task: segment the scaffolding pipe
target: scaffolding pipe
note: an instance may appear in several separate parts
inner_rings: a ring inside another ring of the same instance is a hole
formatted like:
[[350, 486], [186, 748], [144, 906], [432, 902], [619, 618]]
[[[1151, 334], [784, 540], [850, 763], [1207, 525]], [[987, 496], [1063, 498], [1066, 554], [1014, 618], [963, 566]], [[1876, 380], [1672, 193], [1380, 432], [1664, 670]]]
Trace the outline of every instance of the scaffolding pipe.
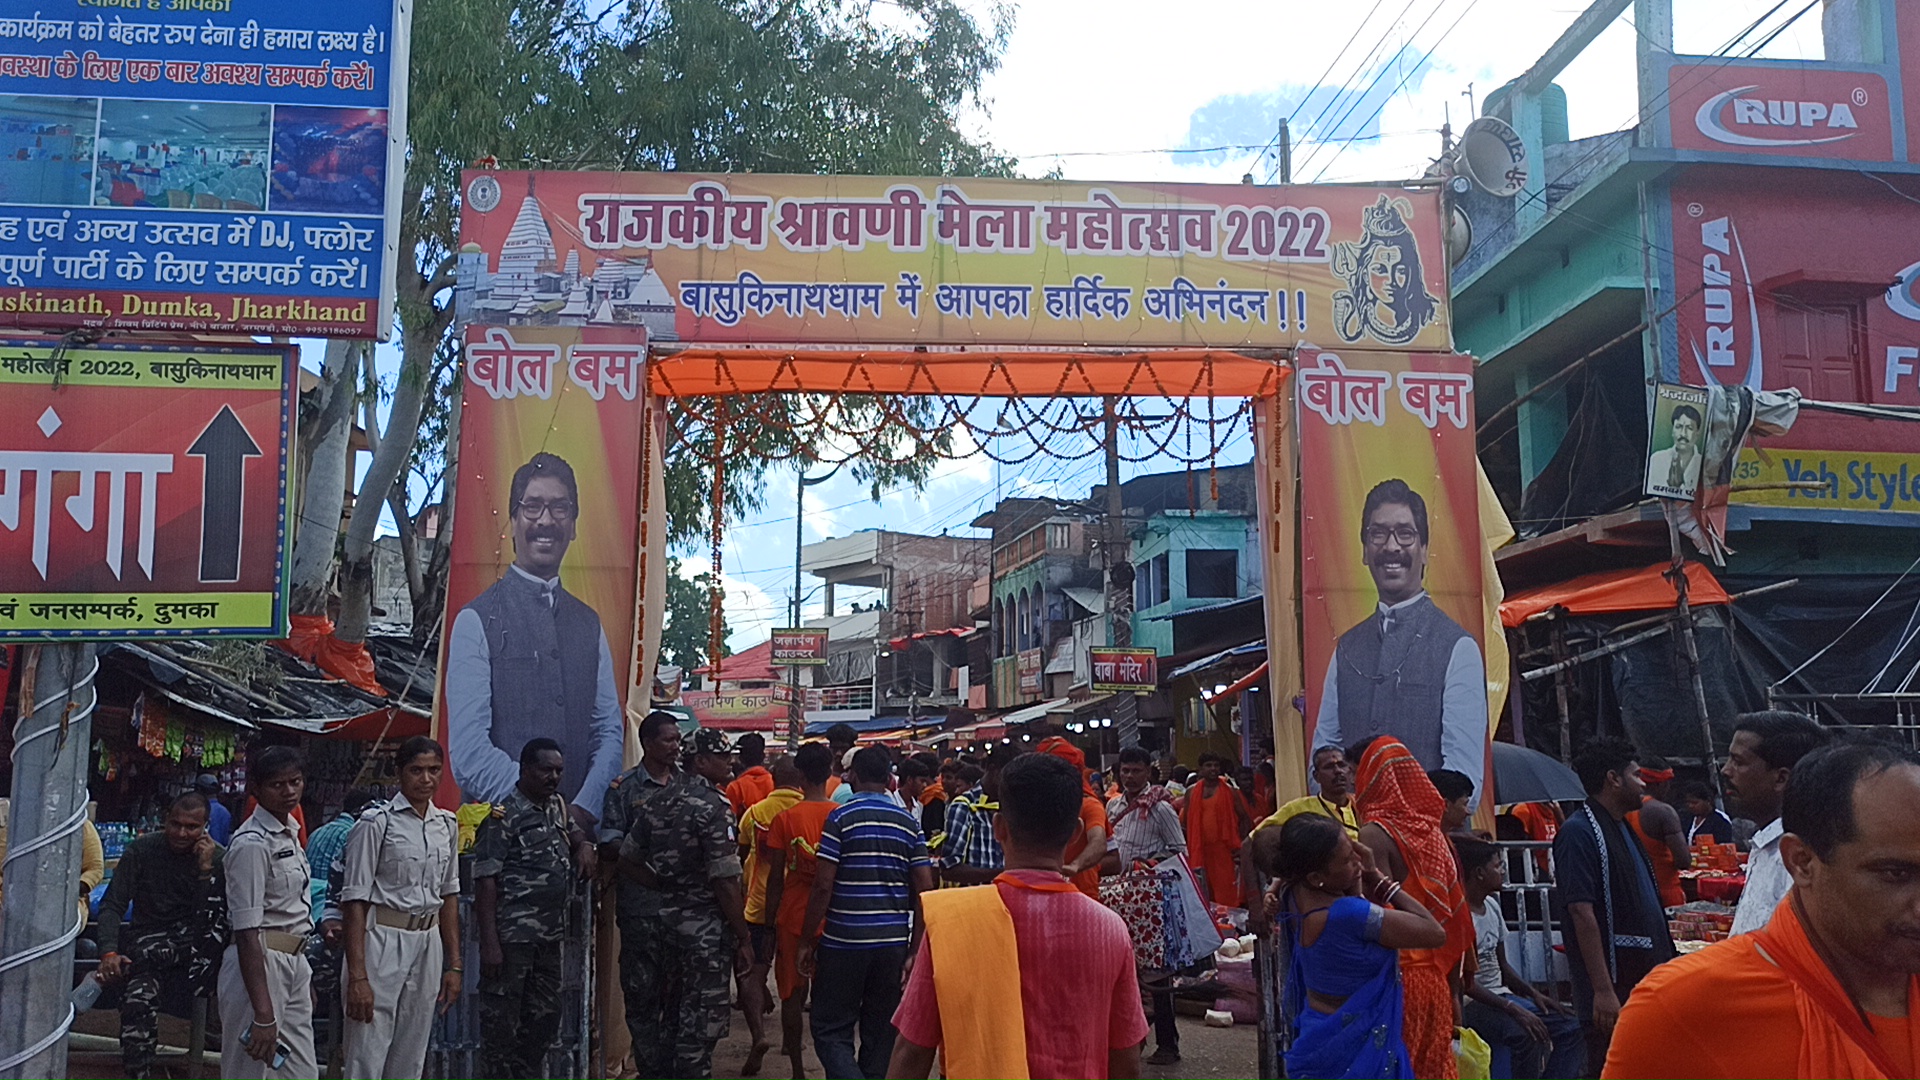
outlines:
[[28, 647], [12, 759], [14, 784], [4, 876], [7, 886], [0, 912], [0, 1075], [11, 1079], [67, 1075], [67, 1034], [75, 1014], [70, 1001], [73, 967], [72, 944], [86, 924], [77, 903], [83, 828], [88, 800], [86, 785], [98, 663], [92, 643], [63, 643]]

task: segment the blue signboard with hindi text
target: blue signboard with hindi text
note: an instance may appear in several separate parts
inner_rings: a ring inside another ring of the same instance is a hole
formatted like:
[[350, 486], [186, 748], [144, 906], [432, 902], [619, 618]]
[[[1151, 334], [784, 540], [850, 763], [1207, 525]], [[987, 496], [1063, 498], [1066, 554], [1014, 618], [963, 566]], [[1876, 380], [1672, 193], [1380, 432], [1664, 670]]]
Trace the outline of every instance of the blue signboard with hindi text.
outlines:
[[410, 0], [338, 0], [298, 4], [275, 0], [0, 0], [0, 327], [53, 331], [82, 327], [384, 338], [391, 322], [404, 138]]

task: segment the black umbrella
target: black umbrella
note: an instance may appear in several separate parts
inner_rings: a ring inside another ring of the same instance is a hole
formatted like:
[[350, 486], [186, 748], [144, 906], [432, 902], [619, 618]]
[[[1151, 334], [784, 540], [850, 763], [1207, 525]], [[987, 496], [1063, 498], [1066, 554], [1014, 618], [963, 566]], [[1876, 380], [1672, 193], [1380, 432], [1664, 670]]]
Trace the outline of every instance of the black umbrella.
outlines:
[[1494, 742], [1491, 750], [1494, 774], [1494, 797], [1500, 805], [1528, 802], [1584, 801], [1586, 793], [1576, 774], [1568, 766], [1545, 754], [1517, 744]]

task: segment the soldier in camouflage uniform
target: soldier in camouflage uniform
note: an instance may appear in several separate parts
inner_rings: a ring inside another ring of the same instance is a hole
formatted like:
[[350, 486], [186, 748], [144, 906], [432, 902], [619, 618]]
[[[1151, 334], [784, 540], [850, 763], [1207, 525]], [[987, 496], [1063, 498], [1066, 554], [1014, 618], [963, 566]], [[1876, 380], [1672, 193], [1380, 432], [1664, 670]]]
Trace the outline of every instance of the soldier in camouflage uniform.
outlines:
[[550, 738], [534, 738], [522, 747], [518, 784], [478, 828], [473, 849], [474, 900], [482, 966], [479, 987], [482, 1046], [480, 1076], [490, 1078], [543, 1077], [546, 1054], [560, 1022], [562, 952], [569, 902], [577, 878], [591, 873], [595, 854], [586, 836], [573, 821], [559, 792], [565, 766], [560, 746]]
[[623, 952], [637, 944], [650, 955], [647, 966], [664, 976], [660, 989], [662, 1022], [650, 1046], [635, 1035], [635, 1064], [641, 1076], [703, 1078], [711, 1076], [713, 1047], [727, 1034], [729, 1023], [728, 965], [744, 972], [752, 962], [735, 825], [719, 785], [731, 777], [731, 755], [723, 734], [704, 728], [693, 733], [688, 764], [693, 775], [644, 803], [622, 847], [621, 860], [661, 893], [660, 933], [650, 939], [623, 938]]
[[660, 938], [661, 893], [642, 879], [634, 865], [619, 858], [620, 847], [646, 803], [682, 780], [678, 765], [682, 739], [676, 715], [655, 710], [646, 716], [639, 727], [642, 762], [614, 779], [605, 797], [597, 832], [600, 866], [611, 869], [617, 888], [616, 918], [621, 942], [619, 969], [626, 1019], [634, 1049], [656, 1046], [663, 1023], [661, 988], [664, 977], [646, 943]]
[[[207, 835], [209, 803], [204, 795], [191, 791], [176, 798], [168, 810], [163, 831], [142, 836], [127, 845], [100, 908], [97, 939], [103, 952], [98, 971], [104, 980], [126, 979], [121, 1002], [121, 1049], [126, 1075], [137, 1079], [151, 1074], [158, 1038], [158, 1011], [185, 1016], [192, 999], [209, 994], [227, 934], [225, 885], [220, 868], [224, 850]], [[123, 926], [131, 907], [132, 919]]]

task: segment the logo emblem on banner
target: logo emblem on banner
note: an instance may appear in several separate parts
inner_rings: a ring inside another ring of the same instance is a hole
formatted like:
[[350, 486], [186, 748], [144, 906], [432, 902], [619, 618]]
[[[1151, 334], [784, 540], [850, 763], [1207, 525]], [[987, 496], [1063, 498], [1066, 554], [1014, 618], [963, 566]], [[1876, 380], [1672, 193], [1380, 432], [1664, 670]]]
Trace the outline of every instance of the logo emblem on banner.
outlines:
[[1437, 318], [1440, 301], [1426, 290], [1418, 241], [1409, 221], [1414, 214], [1410, 200], [1382, 195], [1374, 205], [1363, 210], [1361, 239], [1334, 244], [1331, 269], [1346, 285], [1332, 295], [1336, 334], [1345, 342], [1354, 343], [1368, 337], [1390, 345], [1407, 345]]
[[1886, 293], [1886, 301], [1894, 312], [1906, 319], [1920, 321], [1920, 262], [1915, 262], [1900, 271]]
[[474, 210], [481, 213], [489, 213], [500, 205], [502, 194], [498, 181], [493, 176], [483, 175], [474, 179], [468, 188], [467, 204]]
[[[1760, 88], [1755, 84], [1730, 89], [1709, 98], [1695, 113], [1695, 125], [1704, 136], [1727, 145], [1751, 147], [1811, 146], [1848, 140], [1859, 132], [1851, 106], [1845, 102], [1824, 103], [1815, 101], [1763, 100], [1743, 96]], [[1843, 129], [1840, 134], [1813, 136], [1810, 132]], [[1865, 105], [1866, 92], [1856, 89], [1855, 94], [1859, 104]], [[1731, 104], [1733, 129], [1728, 127], [1725, 114]], [[1793, 134], [1774, 136], [1770, 132], [1783, 129]]]

